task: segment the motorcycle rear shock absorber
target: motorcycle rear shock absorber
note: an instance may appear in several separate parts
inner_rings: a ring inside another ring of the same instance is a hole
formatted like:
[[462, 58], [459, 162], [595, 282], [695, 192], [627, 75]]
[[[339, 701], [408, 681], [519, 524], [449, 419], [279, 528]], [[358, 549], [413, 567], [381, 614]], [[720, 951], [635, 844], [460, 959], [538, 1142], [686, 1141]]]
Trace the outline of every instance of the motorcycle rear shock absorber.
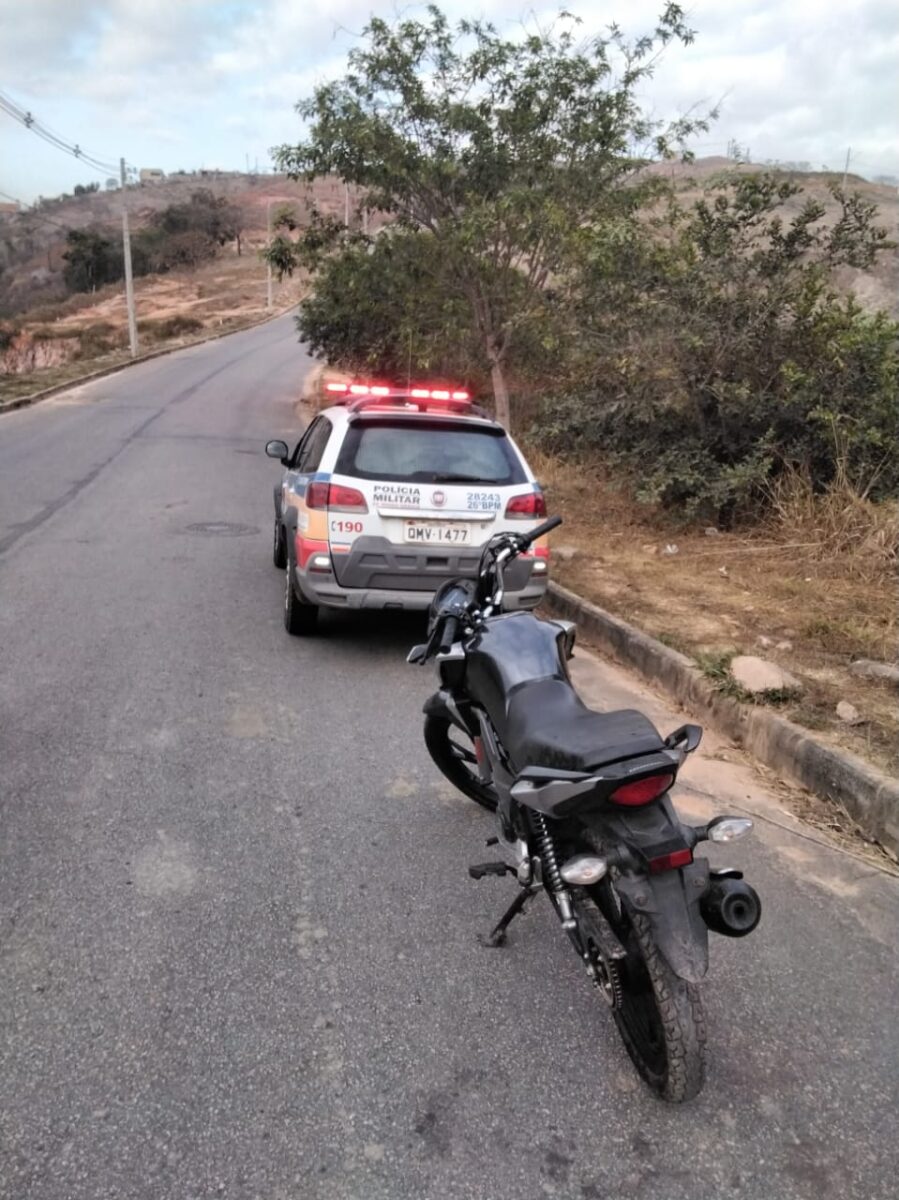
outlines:
[[530, 815], [537, 843], [543, 874], [543, 878], [553, 898], [562, 920], [563, 927], [572, 938], [576, 938], [576, 924], [570, 895], [561, 876], [554, 838], [550, 832], [543, 814], [531, 811]]
[[548, 829], [546, 819], [543, 814], [532, 811], [530, 815], [536, 838], [538, 850], [543, 870], [543, 877], [554, 894], [565, 890], [559, 867], [554, 840]]

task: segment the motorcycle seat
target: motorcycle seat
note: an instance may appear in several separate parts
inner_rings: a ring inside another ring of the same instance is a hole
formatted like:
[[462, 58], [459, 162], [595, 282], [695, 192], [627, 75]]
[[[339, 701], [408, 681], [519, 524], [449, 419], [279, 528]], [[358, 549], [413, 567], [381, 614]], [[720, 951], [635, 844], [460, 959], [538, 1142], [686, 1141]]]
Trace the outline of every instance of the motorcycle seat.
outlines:
[[508, 698], [502, 735], [504, 745], [517, 771], [522, 771], [529, 766], [556, 767], [569, 771], [589, 771], [620, 760], [656, 752], [664, 748], [662, 737], [651, 722], [637, 710], [621, 710], [603, 714], [587, 707], [569, 682], [563, 679], [551, 678], [526, 683], [515, 689]]

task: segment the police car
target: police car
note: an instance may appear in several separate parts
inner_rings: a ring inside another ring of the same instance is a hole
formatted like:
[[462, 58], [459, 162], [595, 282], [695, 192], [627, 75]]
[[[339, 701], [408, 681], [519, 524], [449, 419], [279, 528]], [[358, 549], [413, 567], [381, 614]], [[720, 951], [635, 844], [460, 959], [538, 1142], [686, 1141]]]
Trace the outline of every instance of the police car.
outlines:
[[[482, 545], [495, 533], [511, 527], [527, 533], [547, 515], [543, 494], [524, 458], [504, 428], [475, 406], [465, 390], [426, 386], [395, 387], [364, 383], [327, 384], [332, 405], [315, 416], [291, 454], [285, 441], [269, 441], [265, 452], [284, 466], [281, 482], [274, 490], [274, 564], [285, 573], [285, 626], [291, 635], [314, 633], [320, 608], [426, 610], [436, 589], [447, 579], [476, 575]], [[504, 608], [533, 609], [546, 590], [549, 550], [544, 538], [509, 568]]]

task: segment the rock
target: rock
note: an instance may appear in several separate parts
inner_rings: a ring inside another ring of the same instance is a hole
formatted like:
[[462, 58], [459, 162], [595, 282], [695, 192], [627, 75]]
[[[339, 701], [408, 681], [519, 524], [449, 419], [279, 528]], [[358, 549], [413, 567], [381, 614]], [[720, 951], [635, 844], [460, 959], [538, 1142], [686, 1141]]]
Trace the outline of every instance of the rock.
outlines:
[[777, 642], [776, 647], [777, 651], [789, 652], [793, 650], [793, 643], [788, 640], [784, 640]]
[[760, 695], [766, 692], [792, 691], [799, 692], [803, 689], [800, 681], [794, 676], [775, 664], [756, 656], [744, 655], [735, 657], [730, 664], [730, 671], [733, 678], [741, 687], [755, 695]]
[[713, 527], [705, 527], [704, 532], [705, 536], [710, 537], [716, 537], [720, 536], [720, 532], [717, 528]]
[[772, 639], [764, 635], [759, 635], [756, 640], [756, 644], [763, 649], [769, 649], [773, 644]]
[[861, 723], [862, 719], [858, 710], [852, 704], [842, 699], [836, 706], [836, 714], [840, 721], [850, 725], [857, 725]]
[[899, 688], [899, 666], [891, 664], [877, 662], [872, 660], [858, 660], [851, 663], [849, 667], [850, 673], [858, 677], [879, 681], [888, 682]]
[[727, 565], [720, 567], [718, 572], [722, 577], [727, 578], [729, 577], [729, 573]]
[[569, 562], [573, 560], [578, 553], [578, 548], [569, 544], [554, 547], [552, 552], [554, 556], [560, 559], [564, 562]]
[[662, 553], [667, 556], [674, 556], [679, 553], [679, 549], [677, 545], [669, 542], [663, 549]]
[[653, 544], [644, 544], [641, 548], [643, 552], [649, 555], [656, 555], [658, 552], [658, 547]]

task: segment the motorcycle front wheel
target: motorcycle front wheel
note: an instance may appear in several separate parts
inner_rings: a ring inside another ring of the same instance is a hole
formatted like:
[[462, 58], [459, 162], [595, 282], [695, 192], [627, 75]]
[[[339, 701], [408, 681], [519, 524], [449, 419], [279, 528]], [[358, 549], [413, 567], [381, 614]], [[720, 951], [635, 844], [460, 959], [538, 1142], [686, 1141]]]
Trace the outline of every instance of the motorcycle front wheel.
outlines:
[[462, 793], [489, 811], [495, 812], [498, 804], [498, 797], [492, 785], [483, 783], [478, 776], [477, 760], [471, 739], [461, 729], [444, 719], [430, 715], [425, 718], [424, 731], [425, 743], [432, 760], [444, 776]]
[[622, 905], [611, 881], [605, 879], [599, 888], [600, 908], [627, 952], [627, 957], [617, 968], [617, 994], [613, 1014], [620, 1036], [639, 1074], [661, 1098], [671, 1103], [681, 1103], [696, 1097], [704, 1086], [706, 1031], [700, 989], [674, 973], [656, 946], [649, 921], [641, 914], [630, 912]]

